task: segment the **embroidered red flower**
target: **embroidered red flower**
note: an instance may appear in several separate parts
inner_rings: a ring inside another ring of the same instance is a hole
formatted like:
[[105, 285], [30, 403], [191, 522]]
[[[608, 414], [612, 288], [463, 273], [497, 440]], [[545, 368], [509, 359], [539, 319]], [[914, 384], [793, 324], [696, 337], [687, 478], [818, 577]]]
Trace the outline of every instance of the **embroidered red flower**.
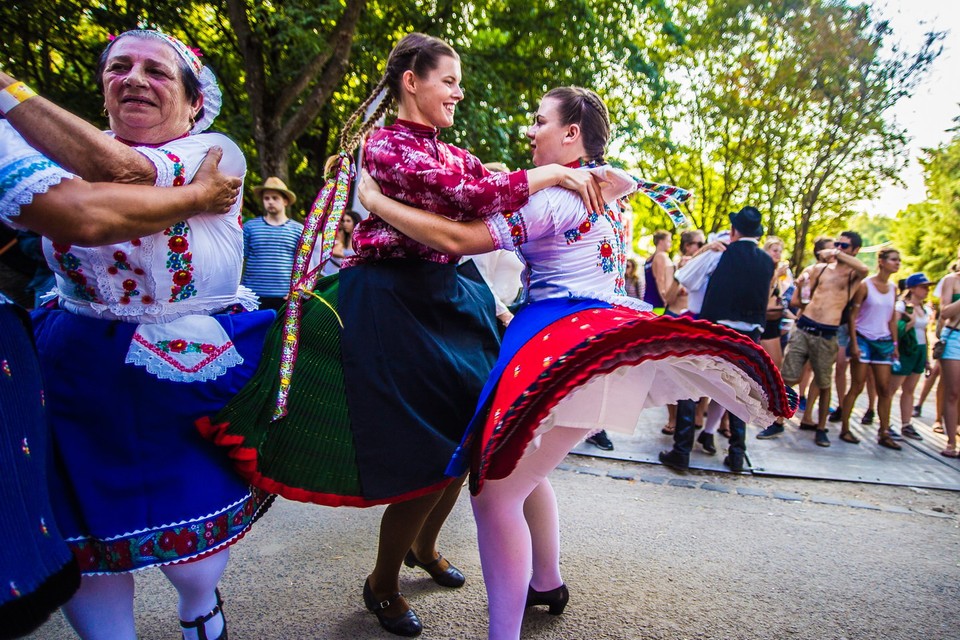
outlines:
[[65, 253], [69, 251], [72, 245], [71, 244], [57, 243], [53, 243], [53, 247], [57, 252], [61, 253]]
[[141, 246], [142, 242], [140, 239], [133, 239], [132, 241], [131, 239], [131, 244], [138, 247]]
[[153, 540], [148, 540], [140, 546], [139, 550], [140, 556], [153, 556], [155, 547]]
[[66, 274], [70, 280], [78, 284], [82, 285], [86, 285], [86, 280], [85, 276], [81, 273], [75, 270], [67, 270]]
[[514, 225], [511, 229], [511, 236], [514, 237], [518, 237], [522, 235], [522, 229], [521, 225]]
[[122, 286], [124, 290], [130, 292], [135, 290], [137, 286], [136, 282], [132, 279], [128, 279], [122, 282]]
[[188, 244], [185, 236], [178, 235], [176, 236], [172, 236], [168, 242], [168, 246], [171, 251], [175, 253], [182, 253], [186, 251], [188, 247]]
[[141, 297], [143, 304], [152, 304], [155, 300], [151, 297], [153, 296], [146, 295]]
[[119, 300], [120, 304], [125, 305], [129, 304], [131, 302], [131, 298], [125, 295], [119, 298]]
[[607, 242], [603, 242], [600, 247], [600, 253], [602, 257], [608, 258], [612, 255], [613, 249], [611, 245]]
[[142, 268], [136, 268], [132, 271], [134, 271], [134, 274], [143, 276], [145, 272], [144, 271]]
[[215, 353], [216, 349], [214, 345], [208, 343], [200, 344], [200, 351], [205, 354], [209, 355]]
[[74, 547], [73, 552], [81, 571], [90, 571], [96, 568], [98, 564], [98, 556], [92, 544], [85, 543], [78, 546]]
[[176, 535], [171, 531], [165, 531], [160, 537], [157, 542], [157, 544], [161, 550], [165, 551], [169, 551], [173, 549], [176, 541]]
[[187, 346], [187, 342], [182, 339], [178, 339], [170, 341], [169, 346], [169, 350], [175, 353], [180, 353], [184, 351]]
[[176, 187], [181, 186], [185, 183], [185, 178], [181, 175], [179, 175], [174, 178], [172, 185]]
[[585, 220], [578, 228], [579, 232], [583, 234], [587, 233], [592, 228], [592, 224], [589, 220]]
[[107, 270], [109, 274], [114, 275], [116, 275], [119, 271], [119, 269], [115, 266], [109, 266]]
[[126, 261], [127, 256], [126, 255], [123, 251], [119, 250], [118, 250], [114, 252], [113, 257], [117, 262], [122, 262]]
[[192, 555], [197, 549], [198, 536], [191, 529], [184, 529], [176, 538], [175, 545], [175, 549], [178, 555], [183, 556]]
[[182, 287], [190, 283], [192, 279], [192, 275], [189, 271], [181, 269], [175, 272], [173, 276], [173, 282], [177, 285]]

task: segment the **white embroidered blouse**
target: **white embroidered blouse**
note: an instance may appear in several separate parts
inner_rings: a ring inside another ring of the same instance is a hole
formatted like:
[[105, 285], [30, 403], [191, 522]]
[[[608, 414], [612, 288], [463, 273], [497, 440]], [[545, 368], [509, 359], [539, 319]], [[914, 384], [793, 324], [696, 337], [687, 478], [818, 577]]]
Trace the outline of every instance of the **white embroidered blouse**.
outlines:
[[[60, 308], [80, 315], [139, 323], [127, 356], [127, 362], [142, 365], [159, 377], [184, 381], [213, 379], [242, 360], [224, 330], [211, 315], [239, 303], [249, 310], [257, 307], [256, 295], [240, 285], [243, 257], [243, 239], [239, 199], [227, 214], [199, 214], [155, 234], [120, 243], [92, 248], [55, 244], [44, 238], [44, 252], [49, 265], [56, 275]], [[192, 180], [210, 147], [219, 145], [224, 151], [219, 167], [222, 173], [243, 178], [247, 163], [236, 143], [219, 133], [201, 133], [172, 141], [157, 147], [133, 147], [155, 164], [157, 175], [155, 186], [175, 188]]]
[[651, 308], [640, 300], [626, 296], [624, 285], [626, 250], [622, 215], [616, 200], [636, 190], [636, 182], [625, 172], [604, 165], [587, 170], [598, 174], [605, 182], [603, 193], [607, 206], [603, 212], [589, 214], [578, 193], [558, 187], [545, 189], [531, 196], [528, 202], [516, 212], [507, 212], [484, 219], [498, 249], [515, 249], [526, 265], [523, 276], [524, 302], [563, 297], [592, 298], [645, 310]]

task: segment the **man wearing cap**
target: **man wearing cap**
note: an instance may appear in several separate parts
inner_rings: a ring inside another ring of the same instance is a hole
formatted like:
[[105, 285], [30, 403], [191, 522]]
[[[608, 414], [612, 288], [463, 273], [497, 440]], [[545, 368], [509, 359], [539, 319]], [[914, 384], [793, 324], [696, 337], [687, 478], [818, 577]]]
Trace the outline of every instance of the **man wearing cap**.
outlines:
[[[823, 261], [809, 267], [799, 276], [790, 306], [800, 307], [802, 311], [785, 349], [781, 374], [786, 385], [794, 385], [799, 382], [804, 364], [809, 360], [814, 376], [814, 384], [818, 391], [819, 414], [815, 430], [815, 444], [824, 447], [830, 446], [826, 425], [830, 410], [832, 376], [838, 350], [838, 330], [846, 321], [844, 311], [860, 284], [869, 274], [869, 268], [855, 257], [862, 245], [862, 237], [854, 231], [844, 231], [832, 246], [818, 252], [817, 259]], [[784, 431], [783, 423], [774, 423], [758, 434], [757, 438], [766, 439], [778, 436]], [[801, 421], [801, 429], [808, 430], [814, 426]]]
[[289, 190], [283, 181], [276, 177], [269, 177], [264, 184], [253, 188], [255, 196], [263, 203], [264, 215], [248, 221], [243, 226], [245, 263], [242, 284], [250, 288], [260, 297], [262, 309], [277, 309], [283, 305], [289, 294], [294, 259], [304, 225], [287, 217], [286, 209], [296, 201], [296, 195]]
[[[689, 307], [702, 318], [718, 323], [745, 334], [755, 342], [759, 342], [766, 316], [766, 308], [775, 269], [775, 265], [769, 255], [757, 245], [763, 230], [760, 211], [748, 205], [735, 214], [730, 214], [731, 226], [729, 244], [717, 241], [708, 245], [675, 274], [675, 280], [689, 291]], [[677, 418], [673, 449], [659, 454], [660, 462], [675, 468], [686, 469], [689, 465], [689, 456], [694, 440], [695, 400], [683, 400], [678, 403]], [[745, 463], [745, 422], [731, 413], [729, 419], [731, 434], [728, 454], [723, 463], [734, 472], [743, 472]]]

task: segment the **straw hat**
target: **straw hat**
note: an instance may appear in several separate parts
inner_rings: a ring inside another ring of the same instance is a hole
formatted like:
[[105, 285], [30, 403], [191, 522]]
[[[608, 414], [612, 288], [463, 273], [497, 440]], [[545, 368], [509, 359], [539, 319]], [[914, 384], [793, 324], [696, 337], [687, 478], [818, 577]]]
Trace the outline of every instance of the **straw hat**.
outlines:
[[288, 205], [292, 205], [296, 200], [295, 194], [289, 190], [284, 182], [277, 177], [268, 177], [264, 184], [253, 188], [254, 195], [259, 199], [264, 190], [270, 190], [282, 193], [288, 201]]

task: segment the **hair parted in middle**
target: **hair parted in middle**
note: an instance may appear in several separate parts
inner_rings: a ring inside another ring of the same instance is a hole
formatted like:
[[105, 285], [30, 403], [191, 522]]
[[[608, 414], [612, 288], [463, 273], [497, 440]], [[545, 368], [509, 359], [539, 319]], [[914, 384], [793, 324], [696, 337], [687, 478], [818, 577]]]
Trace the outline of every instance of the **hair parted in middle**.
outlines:
[[[410, 70], [419, 78], [423, 78], [431, 71], [437, 68], [441, 59], [445, 57], [460, 58], [455, 50], [441, 39], [418, 32], [413, 32], [404, 36], [394, 47], [388, 57], [385, 72], [371, 93], [346, 121], [341, 134], [340, 143], [341, 149], [351, 152], [359, 145], [370, 130], [392, 105], [399, 103], [402, 93], [402, 79], [405, 72]], [[381, 93], [386, 88], [387, 94], [372, 115], [364, 121], [362, 119], [367, 109]], [[354, 132], [352, 131], [360, 120], [360, 127]]]

